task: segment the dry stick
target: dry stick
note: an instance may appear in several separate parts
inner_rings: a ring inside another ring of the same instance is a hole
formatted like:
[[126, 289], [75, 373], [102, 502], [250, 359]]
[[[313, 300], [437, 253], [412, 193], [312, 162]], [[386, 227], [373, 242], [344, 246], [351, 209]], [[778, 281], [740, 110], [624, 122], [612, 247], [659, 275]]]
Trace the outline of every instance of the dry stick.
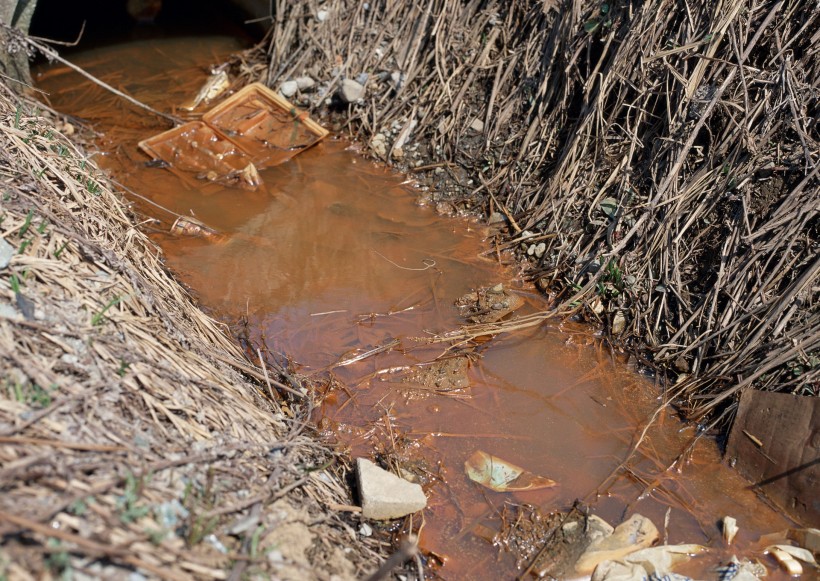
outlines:
[[86, 71], [80, 67], [61, 57], [56, 51], [49, 47], [35, 41], [28, 37], [23, 37], [23, 41], [33, 48], [37, 49], [48, 58], [58, 61], [102, 87], [136, 106], [146, 110], [156, 115], [169, 121], [173, 124], [181, 124], [184, 122], [179, 118], [174, 116], [157, 110], [127, 94], [117, 89]]
[[394, 569], [402, 565], [411, 559], [413, 559], [418, 552], [418, 544], [413, 536], [403, 541], [396, 552], [393, 553], [374, 573], [367, 577], [366, 581], [380, 581], [387, 578]]

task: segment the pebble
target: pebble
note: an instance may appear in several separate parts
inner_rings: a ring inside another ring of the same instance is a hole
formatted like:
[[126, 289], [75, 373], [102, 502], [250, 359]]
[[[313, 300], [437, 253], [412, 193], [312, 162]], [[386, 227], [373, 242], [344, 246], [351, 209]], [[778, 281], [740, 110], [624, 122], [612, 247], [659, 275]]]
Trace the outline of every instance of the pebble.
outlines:
[[403, 78], [402, 79], [402, 74], [398, 71], [393, 71], [390, 76], [393, 83], [395, 89], [398, 90], [401, 86]]
[[279, 88], [279, 92], [286, 98], [289, 98], [295, 95], [298, 89], [298, 82], [294, 80], [290, 80], [282, 83]]
[[382, 134], [378, 133], [371, 139], [370, 145], [371, 149], [380, 157], [384, 157], [386, 155], [387, 151], [386, 137]]
[[483, 132], [484, 128], [484, 122], [477, 118], [474, 118], [469, 127], [473, 130], [479, 133]]
[[354, 103], [363, 98], [365, 93], [365, 87], [353, 79], [346, 79], [341, 82], [340, 95], [341, 99], [347, 103]]
[[12, 257], [17, 253], [14, 247], [4, 239], [0, 238], [0, 269], [4, 269], [8, 266], [10, 262]]
[[300, 91], [308, 91], [314, 88], [316, 84], [315, 80], [309, 76], [300, 76], [295, 79], [297, 86]]

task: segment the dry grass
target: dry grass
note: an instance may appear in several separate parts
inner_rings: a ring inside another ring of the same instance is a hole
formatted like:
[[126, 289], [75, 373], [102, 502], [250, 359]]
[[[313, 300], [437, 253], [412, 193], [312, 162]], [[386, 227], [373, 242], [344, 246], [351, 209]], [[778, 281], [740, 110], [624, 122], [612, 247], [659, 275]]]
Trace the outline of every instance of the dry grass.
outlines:
[[530, 258], [532, 278], [555, 298], [555, 314], [578, 315], [603, 323], [614, 343], [642, 352], [648, 364], [666, 370], [682, 402], [697, 419], [716, 411], [731, 415], [733, 396], [746, 386], [816, 396], [820, 374], [820, 250], [818, 177], [819, 11], [810, 0], [768, 2], [660, 0], [646, 3], [603, 3], [586, 0], [498, 2], [483, 0], [374, 1], [330, 0], [322, 5], [328, 17], [321, 22], [312, 3], [275, 1], [270, 36], [256, 51], [256, 66], [244, 70], [273, 84], [306, 73], [322, 81], [327, 90], [312, 99], [313, 108], [322, 108], [342, 79], [366, 76], [367, 98], [344, 109], [344, 118], [352, 136], [367, 141], [379, 133], [387, 137], [387, 156], [436, 179], [433, 169], [450, 177], [439, 185], [460, 195], [459, 206], [505, 213], [512, 231], [507, 241], [532, 235], [545, 245], [539, 259]]
[[0, 83], [0, 210], [3, 245], [14, 254], [0, 274], [0, 576], [11, 579], [46, 578], [71, 571], [98, 577], [122, 577], [129, 570], [164, 579], [235, 579], [254, 573], [282, 578], [358, 578], [376, 567], [378, 545], [357, 540], [351, 516], [329, 510], [328, 505], [349, 505], [352, 500], [340, 477], [346, 471], [340, 459], [318, 445], [305, 424], [309, 398], [289, 396], [277, 388], [277, 370], [260, 370], [249, 362], [215, 322], [201, 313], [162, 265], [158, 249], [132, 225], [125, 206], [89, 157], [60, 132], [74, 130], [33, 102], [19, 99]]

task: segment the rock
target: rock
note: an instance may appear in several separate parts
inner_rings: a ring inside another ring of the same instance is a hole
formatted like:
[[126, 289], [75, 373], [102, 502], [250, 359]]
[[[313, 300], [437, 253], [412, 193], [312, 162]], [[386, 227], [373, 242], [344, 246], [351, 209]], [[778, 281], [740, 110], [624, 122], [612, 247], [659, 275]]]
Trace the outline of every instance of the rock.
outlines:
[[403, 75], [398, 71], [393, 71], [390, 76], [392, 82], [395, 89], [398, 90], [401, 86], [403, 79]]
[[293, 80], [288, 81], [284, 82], [279, 86], [279, 91], [284, 98], [289, 98], [296, 94], [297, 90], [299, 89], [297, 81]]
[[420, 485], [409, 482], [393, 474], [382, 469], [366, 458], [357, 458], [357, 476], [362, 508], [362, 515], [366, 518], [385, 520], [399, 518], [426, 508], [427, 500]]
[[339, 94], [342, 100], [348, 103], [354, 103], [363, 98], [365, 91], [364, 86], [352, 79], [344, 79], [342, 82]]
[[469, 127], [473, 130], [479, 133], [482, 133], [484, 129], [484, 122], [478, 118], [474, 118]]
[[540, 242], [535, 246], [534, 253], [535, 257], [540, 259], [544, 256], [546, 249], [546, 245], [544, 242]]
[[621, 310], [617, 310], [613, 317], [611, 330], [613, 335], [620, 335], [624, 331], [626, 324], [626, 320], [625, 316]]
[[15, 255], [16, 251], [14, 247], [4, 239], [0, 237], [0, 269], [4, 269], [10, 264], [11, 258]]
[[295, 79], [297, 86], [300, 91], [308, 91], [314, 88], [316, 84], [315, 80], [309, 76], [300, 76]]
[[493, 212], [489, 217], [487, 221], [488, 225], [500, 224], [504, 224], [506, 221], [506, 217], [500, 212]]
[[328, 19], [329, 13], [327, 10], [321, 9], [317, 11], [316, 16], [317, 21], [322, 22], [323, 22]]
[[576, 572], [583, 574], [591, 573], [600, 562], [611, 560], [619, 560], [631, 553], [649, 547], [659, 538], [659, 534], [654, 524], [648, 519], [639, 514], [635, 514], [629, 519], [615, 528], [611, 535], [593, 542], [580, 557], [575, 566]]
[[383, 134], [379, 133], [372, 138], [370, 145], [371, 149], [380, 157], [384, 157], [387, 152], [387, 147], [386, 138]]

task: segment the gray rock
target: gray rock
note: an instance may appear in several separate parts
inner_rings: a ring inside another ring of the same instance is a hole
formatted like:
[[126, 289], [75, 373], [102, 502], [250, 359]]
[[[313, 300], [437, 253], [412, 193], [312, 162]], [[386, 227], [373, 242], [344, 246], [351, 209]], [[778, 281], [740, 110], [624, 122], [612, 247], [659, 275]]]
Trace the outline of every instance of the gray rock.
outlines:
[[301, 76], [297, 78], [296, 77], [295, 81], [299, 90], [302, 91], [308, 91], [314, 88], [316, 83], [314, 79], [309, 76]]
[[473, 130], [479, 133], [483, 132], [484, 130], [484, 122], [478, 118], [474, 118], [469, 127]]
[[364, 97], [365, 89], [360, 83], [352, 79], [346, 79], [342, 81], [340, 91], [340, 96], [342, 100], [348, 103], [354, 103]]
[[536, 245], [534, 250], [534, 254], [537, 258], [541, 258], [544, 256], [546, 249], [546, 244], [543, 242], [541, 242]]
[[15, 255], [16, 251], [14, 247], [4, 239], [0, 237], [0, 269], [4, 269], [9, 265], [11, 258]]
[[284, 82], [279, 86], [279, 91], [284, 97], [289, 98], [296, 94], [297, 90], [299, 89], [297, 81], [293, 80], [288, 81]]
[[427, 500], [420, 485], [409, 482], [393, 474], [382, 469], [366, 458], [357, 458], [357, 475], [362, 507], [362, 513], [365, 518], [384, 520], [399, 518], [426, 508]]

